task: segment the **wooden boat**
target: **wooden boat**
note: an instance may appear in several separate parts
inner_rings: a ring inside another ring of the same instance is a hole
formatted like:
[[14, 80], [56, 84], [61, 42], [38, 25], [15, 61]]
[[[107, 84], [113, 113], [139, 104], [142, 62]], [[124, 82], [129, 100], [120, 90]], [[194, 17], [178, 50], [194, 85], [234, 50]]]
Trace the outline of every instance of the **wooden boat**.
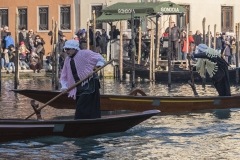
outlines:
[[[240, 103], [240, 94], [235, 95], [227, 97], [214, 96], [210, 97], [189, 97], [179, 96], [175, 97], [165, 96], [147, 96], [143, 91], [139, 90], [135, 90], [129, 94], [131, 95], [101, 95], [101, 110], [123, 110], [142, 111], [154, 109], [160, 110], [162, 112], [181, 112], [202, 110], [215, 109], [238, 108]], [[60, 93], [59, 91], [34, 90], [11, 90], [13, 91], [40, 102], [45, 103]], [[67, 95], [63, 95], [48, 105], [58, 109], [75, 109], [75, 102], [72, 98], [68, 98]], [[139, 93], [143, 96], [138, 96], [137, 93]]]
[[97, 119], [75, 120], [43, 120], [45, 121], [32, 120], [12, 119], [14, 120], [6, 119], [0, 119], [0, 143], [11, 141], [33, 138], [49, 136], [61, 136], [73, 138], [81, 137], [85, 137], [103, 134], [117, 132], [123, 132], [159, 113], [161, 111], [155, 110], [150, 110], [152, 111], [147, 111], [139, 113], [132, 113], [121, 115], [117, 115], [107, 116]]
[[[180, 62], [176, 62], [176, 63], [173, 67], [171, 73], [171, 81], [174, 82], [186, 82], [191, 79], [190, 76], [189, 70], [184, 70], [181, 68], [179, 68]], [[149, 78], [149, 67], [147, 66], [135, 64], [135, 72], [136, 76], [143, 78]], [[165, 71], [155, 70], [155, 76], [157, 81], [168, 81], [168, 71]], [[124, 73], [127, 74], [131, 74], [131, 62], [124, 60], [123, 63], [125, 67], [124, 69]], [[233, 82], [237, 81], [236, 80], [236, 74], [237, 70], [239, 72], [240, 70], [234, 69], [230, 70], [229, 71], [229, 80]], [[202, 82], [203, 80], [197, 71], [193, 71], [193, 75], [195, 83], [196, 82]], [[212, 82], [212, 79], [208, 76], [210, 75], [206, 74], [206, 82]]]

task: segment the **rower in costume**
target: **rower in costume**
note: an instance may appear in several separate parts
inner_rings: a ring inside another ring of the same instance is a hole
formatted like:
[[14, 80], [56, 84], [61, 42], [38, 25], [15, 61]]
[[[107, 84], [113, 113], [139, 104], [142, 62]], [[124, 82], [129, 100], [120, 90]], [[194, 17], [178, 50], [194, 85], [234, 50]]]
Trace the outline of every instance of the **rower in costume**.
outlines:
[[[68, 55], [65, 60], [63, 68], [61, 73], [60, 82], [62, 86], [61, 90], [64, 92], [71, 86], [83, 79], [93, 72], [94, 68], [103, 66], [106, 62], [101, 55], [90, 50], [80, 50], [78, 41], [73, 40], [69, 40], [65, 42], [64, 50]], [[72, 97], [76, 100], [76, 104], [75, 119], [84, 119], [101, 118], [100, 99], [100, 94], [99, 90], [100, 86], [98, 76], [99, 75], [95, 74], [89, 78], [73, 89], [68, 93], [68, 97]]]
[[220, 53], [204, 44], [199, 44], [196, 48], [194, 56], [194, 58], [198, 58], [198, 61], [196, 65], [196, 71], [201, 75], [199, 76], [204, 77], [204, 68], [206, 65], [206, 70], [210, 77], [212, 78], [213, 82], [214, 85], [220, 97], [221, 96], [231, 96], [228, 67], [230, 65], [223, 59]]

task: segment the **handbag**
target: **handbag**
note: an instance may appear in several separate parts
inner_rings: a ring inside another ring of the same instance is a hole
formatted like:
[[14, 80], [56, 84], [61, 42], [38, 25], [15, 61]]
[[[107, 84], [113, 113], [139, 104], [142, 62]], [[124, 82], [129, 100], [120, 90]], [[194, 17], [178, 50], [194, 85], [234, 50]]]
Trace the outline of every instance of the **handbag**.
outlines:
[[40, 53], [42, 51], [43, 47], [42, 45], [38, 45], [35, 51], [36, 53]]

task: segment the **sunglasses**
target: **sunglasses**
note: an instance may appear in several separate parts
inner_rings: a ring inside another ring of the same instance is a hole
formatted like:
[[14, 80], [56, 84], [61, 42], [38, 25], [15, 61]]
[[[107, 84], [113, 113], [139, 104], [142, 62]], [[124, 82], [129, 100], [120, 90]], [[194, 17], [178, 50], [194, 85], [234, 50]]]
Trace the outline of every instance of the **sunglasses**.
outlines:
[[73, 48], [65, 48], [66, 51], [68, 51], [72, 49]]

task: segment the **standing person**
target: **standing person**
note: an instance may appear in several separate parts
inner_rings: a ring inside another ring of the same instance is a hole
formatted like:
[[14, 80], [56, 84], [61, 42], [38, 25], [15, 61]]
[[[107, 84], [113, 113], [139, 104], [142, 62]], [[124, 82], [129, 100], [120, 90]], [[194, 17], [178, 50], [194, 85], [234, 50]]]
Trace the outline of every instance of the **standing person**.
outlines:
[[102, 54], [102, 49], [103, 45], [102, 38], [99, 31], [97, 31], [96, 34], [96, 52]]
[[1, 46], [3, 50], [6, 49], [5, 37], [6, 37], [8, 32], [9, 32], [8, 26], [5, 26], [1, 32], [1, 36], [2, 46]]
[[199, 44], [195, 51], [194, 57], [199, 59], [196, 65], [196, 71], [201, 75], [199, 76], [204, 77], [205, 73], [205, 67], [207, 72], [212, 79], [214, 85], [220, 97], [221, 96], [231, 96], [230, 85], [229, 79], [228, 64], [217, 51], [211, 48], [204, 44]]
[[193, 36], [195, 44], [195, 46], [197, 46], [202, 43], [203, 43], [203, 41], [200, 30], [197, 30], [195, 34]]
[[56, 44], [58, 45], [57, 49], [59, 49], [57, 51], [59, 55], [59, 65], [60, 69], [62, 69], [64, 62], [65, 59], [67, 55], [66, 52], [65, 53], [63, 48], [65, 45], [66, 40], [67, 42], [66, 37], [65, 35], [62, 35], [60, 41]]
[[43, 65], [43, 55], [45, 54], [45, 50], [44, 47], [45, 41], [38, 35], [37, 34], [35, 38], [34, 46], [36, 49], [35, 51], [38, 55], [40, 57], [39, 62], [39, 64], [40, 62], [42, 67]]
[[236, 65], [236, 55], [235, 57], [236, 51], [236, 42], [235, 37], [231, 36], [231, 64]]
[[87, 49], [87, 41], [86, 32], [84, 28], [82, 31], [82, 32], [79, 37], [79, 45], [81, 50]]
[[15, 71], [15, 65], [14, 64], [16, 53], [14, 45], [11, 44], [8, 48], [9, 48], [9, 62], [8, 67], [7, 74], [9, 74], [10, 67], [12, 67], [12, 73], [16, 72]]
[[[65, 93], [67, 89], [93, 72], [94, 68], [97, 67], [103, 66], [105, 62], [104, 58], [100, 54], [87, 50], [80, 50], [78, 41], [73, 40], [68, 40], [65, 44], [64, 48], [68, 56], [65, 60], [63, 68], [61, 75], [60, 82], [62, 86], [61, 90]], [[76, 104], [75, 119], [84, 119], [101, 118], [100, 100], [100, 96], [99, 89], [100, 86], [97, 74], [94, 75], [83, 82], [69, 92], [68, 96], [73, 98], [76, 100]]]
[[31, 50], [35, 50], [34, 43], [34, 42], [36, 35], [34, 33], [33, 29], [30, 29], [29, 32], [29, 49]]
[[[9, 62], [9, 60], [8, 49], [4, 49], [3, 54], [2, 52], [2, 57], [4, 57], [4, 61], [1, 61], [5, 63], [2, 63], [2, 68], [5, 67], [3, 68], [7, 69]], [[8, 74], [9, 74], [8, 70], [7, 73]]]
[[222, 39], [218, 31], [216, 34], [216, 51], [221, 54], [222, 48]]
[[109, 38], [105, 30], [106, 29], [102, 29], [102, 36], [101, 34], [103, 44], [102, 51], [103, 54], [107, 54], [107, 47], [109, 40]]
[[[178, 46], [180, 41], [180, 37], [181, 33], [179, 27], [176, 26], [174, 21], [172, 21], [171, 24], [171, 37], [170, 37], [171, 39], [173, 52], [171, 57], [173, 58], [171, 59], [177, 60], [178, 58]], [[169, 33], [169, 27], [168, 27], [165, 32], [168, 33]]]
[[224, 46], [223, 54], [224, 58], [227, 63], [231, 64], [231, 61], [228, 61], [231, 59], [231, 55], [230, 46], [231, 45], [230, 42], [230, 36], [229, 38], [226, 34], [226, 37], [225, 35], [223, 39], [222, 39]]
[[11, 32], [7, 32], [7, 35], [4, 40], [5, 40], [5, 47], [8, 48], [9, 48], [10, 45], [14, 45], [14, 41], [12, 37], [11, 36]]
[[27, 31], [26, 32], [26, 27], [22, 27], [22, 29], [19, 34], [19, 42], [24, 42], [24, 43], [28, 50], [29, 48], [29, 35]]

